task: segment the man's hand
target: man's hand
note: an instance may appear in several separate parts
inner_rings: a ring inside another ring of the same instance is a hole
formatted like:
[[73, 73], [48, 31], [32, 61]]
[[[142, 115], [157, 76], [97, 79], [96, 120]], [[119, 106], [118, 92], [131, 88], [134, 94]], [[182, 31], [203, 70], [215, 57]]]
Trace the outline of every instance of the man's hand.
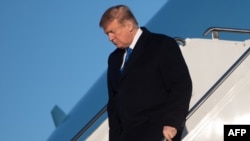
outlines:
[[169, 126], [164, 126], [163, 129], [163, 134], [166, 140], [168, 141], [172, 141], [172, 137], [173, 139], [177, 133], [177, 129], [173, 127]]

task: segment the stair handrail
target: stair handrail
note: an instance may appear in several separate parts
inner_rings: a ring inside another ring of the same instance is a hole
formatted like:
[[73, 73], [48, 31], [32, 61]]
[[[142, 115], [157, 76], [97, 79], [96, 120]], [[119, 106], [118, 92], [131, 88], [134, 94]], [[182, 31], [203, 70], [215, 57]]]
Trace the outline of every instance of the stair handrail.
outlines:
[[227, 32], [242, 33], [246, 33], [250, 34], [250, 29], [242, 29], [234, 28], [218, 27], [211, 27], [206, 30], [205, 31], [203, 34], [203, 36], [207, 36], [210, 32], [212, 35], [212, 39], [219, 39], [219, 32]]
[[71, 140], [72, 141], [78, 141], [79, 138], [93, 125], [94, 125], [94, 124], [107, 110], [107, 104], [105, 105], [104, 106], [91, 120], [79, 131]]

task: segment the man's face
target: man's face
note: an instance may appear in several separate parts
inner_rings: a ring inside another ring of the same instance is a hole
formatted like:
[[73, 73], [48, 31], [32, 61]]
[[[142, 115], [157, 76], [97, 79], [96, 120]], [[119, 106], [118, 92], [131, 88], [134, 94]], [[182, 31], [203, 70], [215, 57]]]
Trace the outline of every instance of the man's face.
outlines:
[[107, 35], [110, 41], [116, 46], [118, 47], [116, 48], [126, 48], [131, 44], [133, 37], [131, 35], [130, 29], [131, 30], [129, 25], [125, 23], [126, 24], [120, 24], [117, 20], [113, 20], [113, 21], [108, 24], [108, 25], [104, 27], [104, 31]]

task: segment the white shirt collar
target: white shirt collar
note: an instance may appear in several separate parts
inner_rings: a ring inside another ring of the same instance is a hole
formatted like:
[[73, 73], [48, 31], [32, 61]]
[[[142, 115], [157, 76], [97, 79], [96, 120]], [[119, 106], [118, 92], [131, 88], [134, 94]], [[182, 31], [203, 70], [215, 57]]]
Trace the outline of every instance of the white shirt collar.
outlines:
[[128, 46], [132, 49], [134, 49], [135, 45], [137, 42], [143, 31], [141, 31], [143, 30], [139, 28], [136, 33], [134, 38], [130, 46]]

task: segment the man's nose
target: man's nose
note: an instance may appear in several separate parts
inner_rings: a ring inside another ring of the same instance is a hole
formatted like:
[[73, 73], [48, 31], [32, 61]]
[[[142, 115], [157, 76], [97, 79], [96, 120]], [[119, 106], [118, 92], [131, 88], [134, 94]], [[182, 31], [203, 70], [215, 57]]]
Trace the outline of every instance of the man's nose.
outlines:
[[114, 36], [112, 34], [108, 34], [108, 37], [110, 41], [113, 41], [114, 40]]

